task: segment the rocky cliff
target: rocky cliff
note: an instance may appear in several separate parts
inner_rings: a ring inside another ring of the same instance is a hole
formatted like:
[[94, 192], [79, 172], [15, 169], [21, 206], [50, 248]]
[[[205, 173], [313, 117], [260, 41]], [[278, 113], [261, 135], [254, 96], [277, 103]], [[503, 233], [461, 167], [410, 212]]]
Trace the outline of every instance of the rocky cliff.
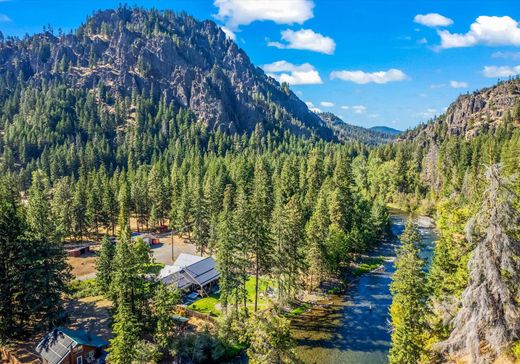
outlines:
[[252, 131], [257, 123], [263, 123], [265, 130], [276, 128], [307, 136], [315, 135], [328, 140], [336, 139], [331, 130], [285, 85], [281, 85], [252, 64], [247, 55], [212, 21], [197, 21], [193, 17], [168, 11], [145, 10], [125, 7], [97, 12], [73, 33], [65, 34], [46, 29], [43, 33], [21, 39], [8, 38], [0, 43], [0, 73], [8, 73], [15, 77], [21, 77], [26, 82], [42, 86], [53, 81], [66, 82], [69, 87], [93, 88], [102, 83], [115, 98], [131, 97], [133, 93], [152, 95], [158, 99], [162, 97], [180, 107], [191, 109], [210, 130], [220, 130], [239, 133]]
[[517, 125], [520, 118], [520, 79], [513, 79], [513, 80], [501, 82], [495, 86], [479, 90], [473, 93], [459, 96], [456, 101], [449, 106], [444, 114], [430, 122], [405, 133], [402, 138], [410, 140], [412, 139], [425, 140], [442, 140], [448, 136], [459, 136], [467, 138], [471, 138], [488, 131], [493, 130], [503, 122], [508, 120]]

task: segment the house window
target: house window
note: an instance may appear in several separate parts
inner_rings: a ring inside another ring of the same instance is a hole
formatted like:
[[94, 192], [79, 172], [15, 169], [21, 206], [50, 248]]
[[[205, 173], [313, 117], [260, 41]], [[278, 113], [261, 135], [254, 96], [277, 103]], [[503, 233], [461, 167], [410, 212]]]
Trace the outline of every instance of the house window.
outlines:
[[76, 359], [76, 364], [83, 364], [83, 358], [82, 356], [78, 356]]

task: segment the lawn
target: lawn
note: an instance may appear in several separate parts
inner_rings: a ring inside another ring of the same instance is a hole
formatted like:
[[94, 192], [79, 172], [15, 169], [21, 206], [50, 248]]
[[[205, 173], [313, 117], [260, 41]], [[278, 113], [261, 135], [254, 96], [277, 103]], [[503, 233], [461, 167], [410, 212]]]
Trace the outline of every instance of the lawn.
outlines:
[[[210, 294], [212, 295], [200, 299], [188, 306], [189, 309], [208, 314], [219, 316], [221, 312], [215, 307], [219, 302], [220, 294]], [[259, 286], [258, 308], [261, 309], [267, 308], [270, 300], [261, 292], [265, 292], [268, 286], [274, 287], [273, 281], [266, 278], [260, 277]], [[254, 310], [255, 287], [256, 277], [250, 277], [246, 283], [247, 297], [248, 295], [248, 302], [247, 306], [249, 310]]]

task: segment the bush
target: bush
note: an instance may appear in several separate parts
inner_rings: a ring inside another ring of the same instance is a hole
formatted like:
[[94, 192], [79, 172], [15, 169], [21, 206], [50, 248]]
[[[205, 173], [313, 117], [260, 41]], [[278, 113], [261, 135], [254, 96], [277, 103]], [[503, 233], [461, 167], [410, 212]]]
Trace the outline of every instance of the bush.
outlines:
[[513, 354], [518, 362], [520, 362], [520, 341], [516, 341], [512, 346], [512, 350]]
[[69, 287], [70, 293], [73, 298], [81, 298], [95, 296], [102, 294], [98, 285], [95, 278], [91, 279], [83, 280], [74, 280], [70, 283]]

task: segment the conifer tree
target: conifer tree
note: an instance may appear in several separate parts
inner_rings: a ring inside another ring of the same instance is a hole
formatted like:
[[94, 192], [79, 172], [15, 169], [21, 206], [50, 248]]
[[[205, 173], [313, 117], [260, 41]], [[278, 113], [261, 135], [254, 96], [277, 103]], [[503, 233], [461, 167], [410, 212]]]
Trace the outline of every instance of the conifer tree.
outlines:
[[424, 318], [426, 303], [426, 298], [425, 261], [419, 257], [419, 246], [422, 241], [417, 227], [413, 222], [409, 221], [406, 226], [404, 233], [400, 236], [401, 245], [398, 249], [395, 263], [396, 271], [393, 276], [390, 288], [393, 298], [390, 310], [392, 325], [392, 344], [389, 355], [390, 363], [407, 364], [415, 364], [419, 362], [424, 349]]
[[269, 227], [272, 205], [272, 194], [271, 183], [267, 164], [263, 158], [257, 158], [255, 165], [253, 188], [251, 200], [251, 233], [252, 251], [255, 267], [255, 295], [254, 310], [257, 311], [258, 307], [258, 299], [260, 274], [264, 274], [268, 272], [272, 265], [272, 242]]
[[136, 350], [140, 334], [139, 326], [137, 320], [128, 303], [123, 302], [117, 306], [117, 311], [114, 317], [113, 333], [114, 337], [110, 341], [110, 345], [108, 350], [109, 354], [107, 358], [108, 362], [116, 364], [123, 364], [132, 363], [137, 356]]
[[296, 196], [292, 196], [284, 206], [279, 200], [273, 212], [272, 232], [275, 252], [274, 261], [275, 259], [274, 272], [278, 280], [279, 298], [280, 303], [283, 307], [287, 302], [293, 298], [297, 287], [299, 275], [303, 266], [303, 251], [304, 233], [303, 216], [301, 208]]
[[99, 252], [99, 256], [96, 261], [96, 281], [102, 292], [108, 295], [114, 271], [115, 245], [115, 243], [108, 239], [108, 236], [105, 236], [101, 243], [101, 247]]

